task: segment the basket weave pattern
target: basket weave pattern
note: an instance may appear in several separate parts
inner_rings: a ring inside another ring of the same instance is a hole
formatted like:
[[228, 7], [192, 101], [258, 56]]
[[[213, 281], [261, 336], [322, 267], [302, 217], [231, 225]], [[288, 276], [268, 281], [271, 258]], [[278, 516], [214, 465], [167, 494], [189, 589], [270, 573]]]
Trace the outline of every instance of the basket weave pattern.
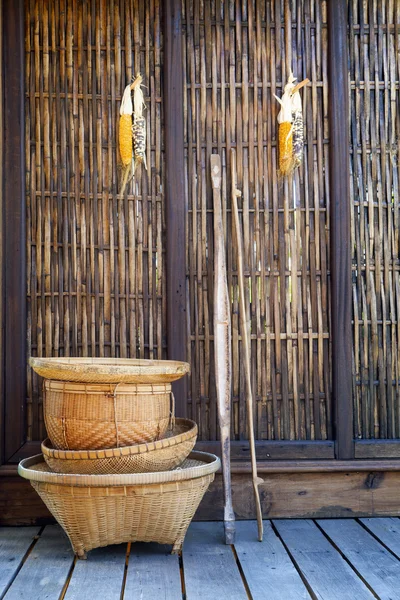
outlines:
[[95, 451], [65, 451], [52, 448], [47, 439], [42, 445], [42, 451], [46, 462], [50, 469], [56, 473], [85, 474], [101, 474], [136, 473], [168, 471], [181, 464], [193, 449], [197, 436], [197, 425], [192, 421], [185, 419], [176, 419], [175, 427], [166, 433], [166, 437], [158, 441], [139, 445]]
[[220, 465], [219, 459], [212, 454], [192, 452], [197, 438], [197, 424], [187, 419], [175, 419], [174, 399], [170, 382], [180, 378], [190, 370], [187, 363], [169, 361], [81, 358], [31, 358], [30, 365], [44, 378], [44, 419], [49, 438], [42, 443], [42, 455], [22, 460], [18, 468], [20, 475], [28, 480], [67, 534], [77, 557], [85, 558], [88, 551], [97, 547], [136, 541], [173, 544], [173, 552], [180, 551], [188, 527], [200, 502]]
[[29, 361], [30, 366], [41, 376], [49, 380], [65, 381], [69, 382], [104, 383], [135, 383], [140, 384], [147, 383], [151, 384], [171, 382], [181, 378], [190, 371], [190, 365], [186, 362], [166, 360], [132, 359], [110, 358], [90, 358], [66, 357], [54, 358], [31, 357]]
[[18, 469], [21, 476], [29, 480], [48, 508], [66, 532], [76, 553], [83, 558], [88, 550], [96, 547], [132, 541], [149, 541], [173, 545], [173, 551], [179, 551], [190, 522], [198, 506], [220, 465], [220, 460], [212, 454], [193, 451], [179, 468], [157, 473], [151, 473], [100, 475], [59, 474], [51, 472], [41, 455], [22, 460]]
[[128, 384], [121, 385], [97, 384], [81, 384], [68, 382], [44, 381], [44, 412], [46, 428], [50, 439], [55, 448], [66, 450], [81, 450], [100, 449], [125, 446], [157, 440], [165, 435], [170, 421], [171, 405], [171, 384], [144, 385]]
[[208, 487], [214, 478], [214, 473], [191, 480], [149, 485], [95, 488], [85, 487], [79, 488], [31, 481], [32, 485], [51, 512], [66, 532], [77, 555], [83, 557], [87, 551], [97, 547], [136, 541], [174, 544], [174, 551], [180, 550], [188, 527]]

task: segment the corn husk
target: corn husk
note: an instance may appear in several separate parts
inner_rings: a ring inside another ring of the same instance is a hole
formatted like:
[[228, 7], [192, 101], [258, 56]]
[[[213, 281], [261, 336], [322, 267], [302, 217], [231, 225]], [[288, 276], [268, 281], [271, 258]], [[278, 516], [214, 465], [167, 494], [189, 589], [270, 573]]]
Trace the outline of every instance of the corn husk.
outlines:
[[[146, 122], [142, 112], [145, 107], [143, 93], [141, 88], [142, 78], [139, 73], [133, 83], [125, 87], [120, 109], [119, 136], [119, 146], [122, 171], [120, 194], [123, 195], [127, 184], [134, 176], [137, 166], [143, 163], [146, 169]], [[133, 92], [133, 101], [132, 98], [132, 90]]]
[[285, 86], [282, 98], [275, 96], [275, 97], [280, 104], [281, 108], [277, 118], [279, 125], [279, 130], [278, 134], [279, 142], [279, 173], [284, 176], [290, 173], [293, 169], [293, 128], [292, 124], [293, 120], [292, 101], [292, 92], [295, 86], [293, 74], [291, 73], [289, 77], [288, 82]]
[[297, 86], [295, 84], [296, 79], [291, 71], [287, 83], [285, 86], [282, 98], [275, 97], [282, 107], [277, 118], [279, 125], [279, 130], [278, 134], [279, 142], [279, 171], [280, 175], [285, 176], [289, 174], [301, 164], [303, 156], [304, 140], [304, 130], [301, 98], [298, 89], [307, 83], [308, 79], [305, 80]]

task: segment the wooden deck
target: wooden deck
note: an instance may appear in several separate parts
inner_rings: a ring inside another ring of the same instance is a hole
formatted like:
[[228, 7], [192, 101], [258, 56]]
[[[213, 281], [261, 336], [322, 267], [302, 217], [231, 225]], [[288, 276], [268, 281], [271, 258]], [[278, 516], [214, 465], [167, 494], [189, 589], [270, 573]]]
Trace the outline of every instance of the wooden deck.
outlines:
[[169, 555], [167, 547], [145, 544], [122, 545], [93, 550], [86, 561], [75, 560], [66, 535], [56, 526], [17, 528], [0, 528], [0, 599], [13, 600], [92, 599], [111, 600], [123, 598], [131, 600], [205, 600], [209, 599], [234, 600], [284, 600], [313, 598], [328, 600], [400, 599], [400, 518], [376, 518], [372, 519], [298, 520], [283, 520], [265, 521], [265, 538], [263, 543], [256, 542], [256, 523], [248, 521], [237, 522], [237, 538], [234, 547], [223, 545], [223, 526], [221, 522], [193, 523], [186, 538], [182, 557]]

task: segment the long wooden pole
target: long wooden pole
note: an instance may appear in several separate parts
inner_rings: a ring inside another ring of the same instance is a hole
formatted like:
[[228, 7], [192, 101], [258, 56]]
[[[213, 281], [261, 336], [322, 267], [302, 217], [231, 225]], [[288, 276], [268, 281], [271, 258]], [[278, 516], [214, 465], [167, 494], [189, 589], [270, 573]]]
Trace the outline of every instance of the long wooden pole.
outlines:
[[235, 518], [232, 501], [230, 462], [230, 432], [231, 410], [231, 387], [232, 373], [230, 305], [227, 282], [225, 251], [225, 242], [222, 219], [221, 198], [221, 160], [219, 155], [215, 154], [210, 157], [211, 174], [213, 193], [214, 219], [214, 342], [215, 372], [222, 457], [222, 464], [224, 488], [224, 512], [225, 540], [226, 544], [233, 544], [235, 535]]
[[332, 384], [332, 397], [335, 419], [336, 459], [354, 459], [352, 377], [352, 282], [351, 237], [349, 135], [348, 47], [347, 26], [347, 13], [348, 9], [346, 0], [336, 0], [327, 3], [328, 13], [329, 103], [330, 143], [329, 161], [330, 181], [330, 220], [331, 264], [330, 268], [331, 290]]
[[[163, 70], [164, 80], [164, 95], [165, 179], [166, 278], [167, 292], [167, 321], [168, 355], [169, 359], [186, 361], [188, 353], [187, 315], [186, 260], [185, 250], [186, 244], [185, 224], [187, 205], [185, 189], [184, 136], [184, 90], [182, 62], [182, 11], [181, 0], [165, 0], [163, 4], [164, 24], [164, 66]], [[188, 378], [184, 377], [172, 384], [176, 402], [176, 415], [184, 418], [187, 414]]]
[[250, 351], [248, 335], [248, 322], [245, 303], [244, 293], [243, 252], [242, 235], [239, 220], [238, 204], [237, 199], [242, 193], [237, 189], [236, 172], [236, 159], [235, 150], [231, 149], [231, 175], [232, 197], [232, 204], [235, 227], [237, 245], [238, 265], [239, 295], [239, 301], [242, 345], [244, 356], [244, 365], [246, 385], [247, 409], [250, 448], [252, 471], [252, 478], [258, 526], [258, 537], [259, 541], [263, 541], [263, 525], [261, 505], [258, 486], [264, 481], [258, 477], [257, 470], [254, 433], [253, 412], [253, 397], [251, 384]]

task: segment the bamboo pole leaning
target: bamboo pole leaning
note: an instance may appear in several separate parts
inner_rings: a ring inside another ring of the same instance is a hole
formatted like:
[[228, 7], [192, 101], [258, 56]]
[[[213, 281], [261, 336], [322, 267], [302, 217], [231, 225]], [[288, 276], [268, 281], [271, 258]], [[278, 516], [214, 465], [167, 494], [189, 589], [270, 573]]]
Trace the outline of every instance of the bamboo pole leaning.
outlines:
[[231, 347], [231, 328], [230, 305], [227, 282], [225, 251], [225, 242], [222, 219], [221, 198], [221, 160], [218, 153], [210, 156], [211, 177], [213, 192], [214, 224], [214, 342], [215, 372], [222, 457], [222, 463], [224, 490], [224, 512], [225, 544], [233, 544], [235, 536], [235, 518], [232, 501], [230, 462], [230, 439], [231, 405], [232, 364]]
[[236, 158], [235, 150], [231, 149], [231, 177], [232, 199], [232, 209], [234, 218], [237, 246], [238, 270], [239, 292], [239, 306], [242, 342], [244, 357], [244, 366], [246, 385], [246, 403], [248, 420], [249, 438], [252, 469], [252, 479], [256, 509], [258, 528], [258, 537], [259, 541], [263, 541], [263, 525], [261, 505], [258, 486], [263, 483], [263, 479], [259, 478], [257, 472], [254, 432], [253, 413], [253, 398], [251, 382], [250, 351], [248, 333], [248, 321], [245, 303], [244, 294], [243, 251], [242, 234], [239, 219], [238, 203], [237, 198], [241, 196], [241, 192], [237, 189]]

